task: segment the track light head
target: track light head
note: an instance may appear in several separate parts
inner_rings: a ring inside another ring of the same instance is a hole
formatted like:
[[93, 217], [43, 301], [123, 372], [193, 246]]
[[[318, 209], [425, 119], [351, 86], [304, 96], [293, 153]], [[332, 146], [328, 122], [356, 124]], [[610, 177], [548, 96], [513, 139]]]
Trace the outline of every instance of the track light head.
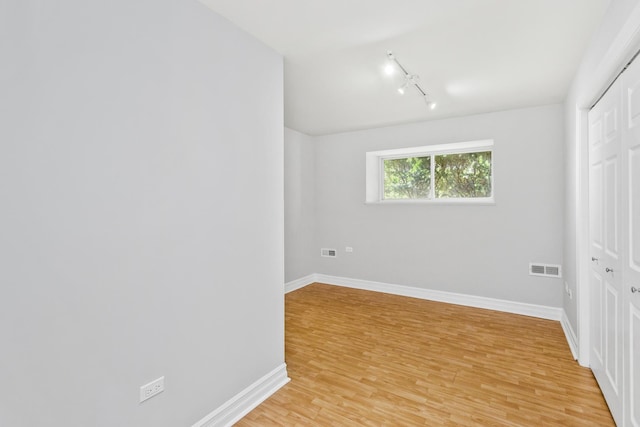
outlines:
[[389, 76], [393, 75], [395, 71], [395, 69], [391, 63], [390, 63], [386, 65], [384, 69], [385, 74]]
[[384, 70], [385, 74], [388, 76], [395, 74], [396, 70], [396, 64], [394, 64], [394, 56], [392, 52], [391, 51], [387, 51], [387, 57], [389, 61], [385, 67]]

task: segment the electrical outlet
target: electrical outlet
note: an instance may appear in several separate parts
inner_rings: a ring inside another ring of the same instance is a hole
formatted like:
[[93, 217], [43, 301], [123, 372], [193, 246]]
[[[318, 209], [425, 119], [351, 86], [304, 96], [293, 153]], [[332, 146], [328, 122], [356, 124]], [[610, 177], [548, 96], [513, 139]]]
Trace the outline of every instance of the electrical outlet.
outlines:
[[140, 403], [156, 395], [164, 390], [164, 376], [163, 376], [147, 384], [140, 387]]
[[566, 281], [564, 282], [565, 288], [565, 292], [568, 296], [571, 300], [572, 298], [572, 291], [569, 286], [567, 282]]
[[354, 252], [353, 251], [353, 248], [351, 247], [345, 247], [345, 252], [350, 253]]

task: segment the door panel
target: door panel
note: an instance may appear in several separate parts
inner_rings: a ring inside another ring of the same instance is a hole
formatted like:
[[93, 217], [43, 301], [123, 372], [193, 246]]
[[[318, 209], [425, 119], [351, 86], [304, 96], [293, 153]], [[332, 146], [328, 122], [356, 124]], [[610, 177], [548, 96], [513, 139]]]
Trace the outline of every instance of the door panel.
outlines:
[[605, 223], [605, 252], [611, 257], [617, 260], [618, 256], [618, 194], [619, 189], [618, 184], [618, 160], [617, 155], [609, 159], [605, 162], [605, 180], [604, 184], [605, 212], [604, 225]]
[[621, 297], [624, 309], [623, 346], [625, 352], [623, 369], [624, 387], [624, 425], [640, 427], [640, 291], [640, 221], [640, 61], [634, 61], [624, 74], [625, 100], [627, 123], [622, 125], [624, 130], [621, 148], [622, 157], [620, 165], [622, 169], [621, 191], [623, 212], [621, 225], [622, 229], [621, 235], [622, 279]]
[[612, 282], [606, 281], [605, 307], [606, 341], [605, 371], [612, 389], [616, 396], [620, 396], [620, 379], [619, 372], [622, 361], [619, 342], [621, 333], [617, 315], [619, 311], [619, 297], [618, 292]]
[[603, 331], [604, 321], [603, 313], [604, 297], [604, 291], [602, 277], [596, 273], [592, 273], [591, 277], [592, 289], [592, 302], [592, 311], [591, 315], [592, 319], [592, 359], [595, 354], [599, 366], [604, 365], [603, 352], [604, 344], [603, 339], [604, 335]]
[[599, 253], [603, 250], [603, 214], [603, 185], [604, 177], [602, 164], [597, 164], [592, 165], [591, 172], [591, 181], [590, 185], [591, 201], [591, 218], [590, 222], [591, 242], [593, 249]]
[[605, 143], [615, 142], [618, 137], [619, 133], [618, 120], [618, 106], [614, 106], [614, 108], [604, 112], [604, 129]]
[[596, 112], [600, 114], [593, 114], [593, 118], [591, 113], [589, 119], [590, 127], [589, 140], [589, 144], [591, 149], [597, 149], [602, 145], [603, 141], [602, 118], [602, 113]]
[[640, 60], [629, 65], [589, 114], [589, 216], [589, 244], [592, 260], [589, 271], [589, 279], [592, 302], [591, 311], [591, 367], [617, 425], [640, 427]]
[[622, 168], [621, 163], [622, 117], [622, 80], [617, 80], [589, 114], [590, 129], [589, 172], [590, 216], [589, 239], [591, 254], [590, 277], [593, 306], [593, 312], [591, 318], [591, 367], [617, 424], [622, 425], [623, 411], [623, 377], [624, 357], [622, 331], [623, 329], [621, 251], [622, 246], [620, 234], [622, 225], [620, 188]]
[[629, 422], [625, 423], [636, 427], [640, 427], [640, 310], [635, 304], [631, 304], [629, 312], [629, 337], [630, 341], [629, 350], [627, 355], [629, 363], [629, 374], [630, 382], [628, 388], [628, 404]]
[[632, 128], [638, 126], [640, 123], [640, 80], [636, 81], [631, 72], [624, 75], [625, 81], [625, 85], [627, 88], [627, 114], [628, 128]]
[[629, 247], [629, 267], [635, 272], [640, 273], [640, 145], [629, 150], [629, 177], [628, 181], [629, 189], [629, 234], [630, 238]]

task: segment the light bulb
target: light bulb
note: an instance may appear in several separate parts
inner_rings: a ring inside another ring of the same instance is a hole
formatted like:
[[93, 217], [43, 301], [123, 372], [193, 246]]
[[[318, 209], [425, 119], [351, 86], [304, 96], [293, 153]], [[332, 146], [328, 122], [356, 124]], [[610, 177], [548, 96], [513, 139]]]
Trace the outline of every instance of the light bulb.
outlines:
[[404, 95], [405, 91], [405, 86], [403, 86], [397, 89], [397, 90], [399, 94]]
[[389, 76], [393, 75], [395, 70], [392, 64], [388, 63], [384, 69], [385, 74]]
[[431, 102], [429, 106], [430, 109], [433, 110], [436, 108], [437, 104], [435, 102]]

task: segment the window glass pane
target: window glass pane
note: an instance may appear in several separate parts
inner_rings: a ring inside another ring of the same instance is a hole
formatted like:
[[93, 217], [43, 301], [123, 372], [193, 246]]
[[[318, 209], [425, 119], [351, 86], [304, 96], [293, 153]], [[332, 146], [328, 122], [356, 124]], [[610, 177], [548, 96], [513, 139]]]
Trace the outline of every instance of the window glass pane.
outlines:
[[414, 157], [398, 159], [386, 159], [383, 161], [384, 165], [384, 199], [422, 199], [429, 198], [431, 181], [431, 159], [428, 155], [427, 157]]
[[491, 169], [492, 153], [489, 151], [483, 152], [457, 154], [439, 155], [435, 156], [435, 192], [436, 198], [474, 198], [491, 197], [492, 193], [491, 182]]

